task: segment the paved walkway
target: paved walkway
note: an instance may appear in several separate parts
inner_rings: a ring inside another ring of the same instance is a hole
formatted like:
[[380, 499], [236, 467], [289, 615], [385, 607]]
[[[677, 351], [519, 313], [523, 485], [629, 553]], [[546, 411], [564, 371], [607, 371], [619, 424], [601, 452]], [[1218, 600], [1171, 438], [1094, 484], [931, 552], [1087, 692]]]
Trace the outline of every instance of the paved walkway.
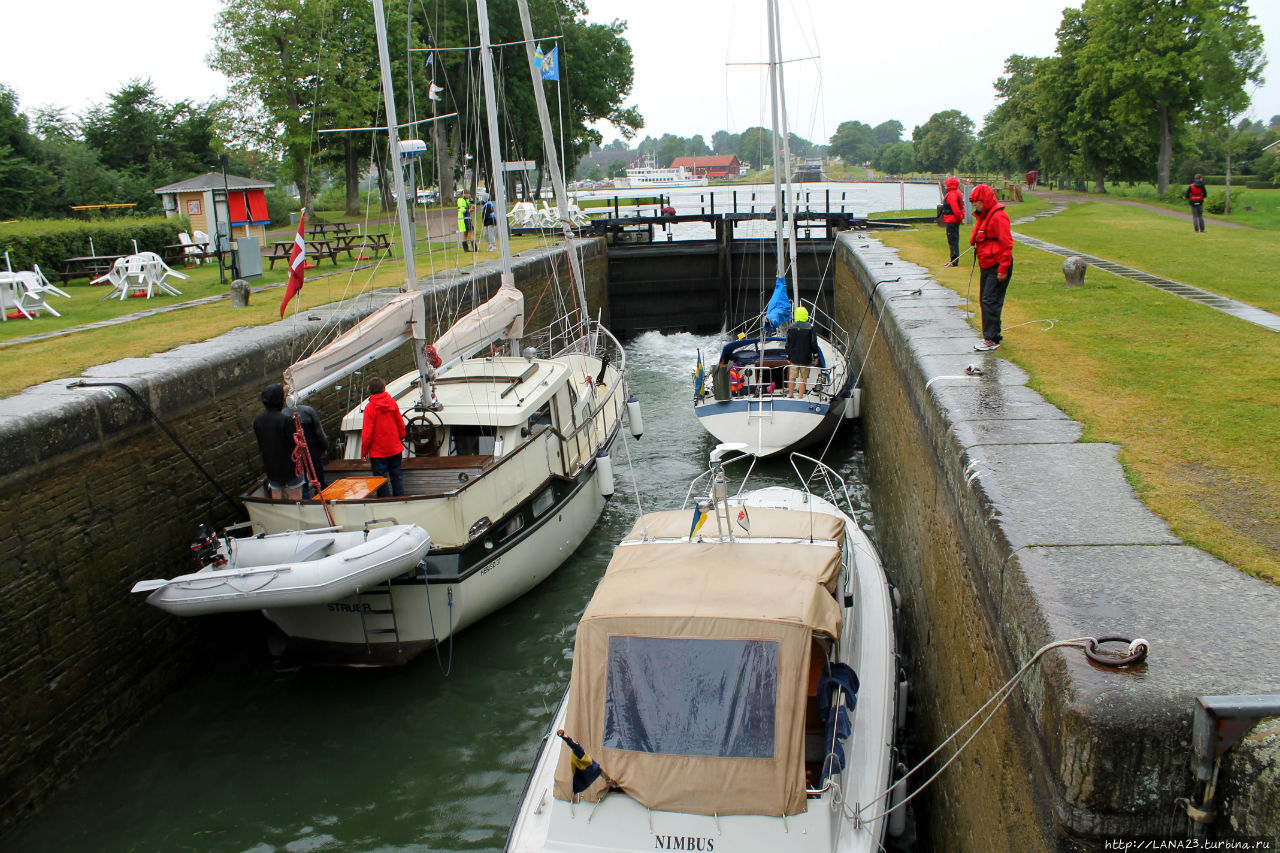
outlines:
[[[1032, 247], [1065, 257], [1079, 257], [1089, 265], [1135, 281], [1155, 287], [1177, 296], [1191, 300], [1276, 332], [1280, 332], [1280, 315], [1182, 283], [1160, 277], [1021, 234], [1014, 230], [1013, 235], [1016, 241]], [[1067, 209], [1068, 204], [1086, 201], [1105, 201], [1110, 203], [1127, 204], [1190, 222], [1190, 213], [1183, 214], [1155, 206], [1115, 199], [1111, 200], [1091, 196], [1079, 197], [1064, 193], [1041, 193], [1054, 204], [1049, 210], [1013, 221], [1014, 226], [1055, 215]], [[1248, 227], [1233, 223], [1218, 223], [1227, 227]]]

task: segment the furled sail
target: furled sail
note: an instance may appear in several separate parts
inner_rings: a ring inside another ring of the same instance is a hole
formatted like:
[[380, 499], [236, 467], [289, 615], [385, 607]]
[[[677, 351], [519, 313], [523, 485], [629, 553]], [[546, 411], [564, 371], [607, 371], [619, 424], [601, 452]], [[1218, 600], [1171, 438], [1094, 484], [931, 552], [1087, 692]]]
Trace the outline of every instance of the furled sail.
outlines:
[[425, 333], [425, 309], [422, 292], [410, 291], [396, 296], [384, 306], [361, 320], [349, 330], [319, 350], [286, 368], [284, 377], [294, 399], [300, 400], [328, 386], [413, 339], [423, 340]]
[[524, 302], [523, 294], [514, 286], [513, 279], [503, 274], [502, 286], [491, 298], [457, 320], [434, 344], [436, 351], [445, 366], [456, 359], [471, 356], [498, 339], [516, 340], [523, 336]]

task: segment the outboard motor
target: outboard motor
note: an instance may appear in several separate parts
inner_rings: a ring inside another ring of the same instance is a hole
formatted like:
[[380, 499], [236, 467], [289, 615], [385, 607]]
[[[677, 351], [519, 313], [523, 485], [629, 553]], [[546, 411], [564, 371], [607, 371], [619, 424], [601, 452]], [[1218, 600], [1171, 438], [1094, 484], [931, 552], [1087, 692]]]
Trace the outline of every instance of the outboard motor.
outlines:
[[220, 552], [218, 538], [214, 529], [206, 523], [202, 523], [193, 535], [190, 546], [190, 551], [199, 568], [212, 567], [220, 567], [226, 563], [226, 557]]

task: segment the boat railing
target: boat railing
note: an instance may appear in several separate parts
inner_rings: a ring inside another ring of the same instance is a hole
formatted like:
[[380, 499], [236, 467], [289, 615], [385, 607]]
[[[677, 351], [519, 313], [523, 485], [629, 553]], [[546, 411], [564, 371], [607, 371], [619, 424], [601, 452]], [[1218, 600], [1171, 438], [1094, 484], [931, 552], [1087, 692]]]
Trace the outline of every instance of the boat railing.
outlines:
[[[854, 507], [844, 480], [838, 473], [821, 461], [798, 452], [791, 452], [790, 461], [806, 493], [812, 495], [811, 484], [819, 479], [823, 484], [824, 494], [818, 495], [839, 507], [843, 500], [843, 506], [851, 518], [855, 516]], [[800, 471], [799, 462], [810, 463], [815, 467], [807, 477]]]
[[[718, 464], [723, 468], [739, 463], [746, 460], [750, 463], [734, 496], [740, 495], [745, 487], [759, 457], [743, 452], [737, 456], [733, 456], [720, 460]], [[688, 508], [695, 490], [701, 481], [712, 476], [716, 472], [716, 467], [711, 467], [693, 479], [689, 486], [681, 509]]]

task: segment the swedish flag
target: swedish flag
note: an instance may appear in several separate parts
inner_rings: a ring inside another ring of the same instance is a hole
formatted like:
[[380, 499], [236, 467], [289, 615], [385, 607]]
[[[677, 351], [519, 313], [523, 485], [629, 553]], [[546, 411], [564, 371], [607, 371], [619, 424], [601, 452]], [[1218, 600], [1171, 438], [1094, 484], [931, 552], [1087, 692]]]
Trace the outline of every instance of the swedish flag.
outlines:
[[695, 507], [694, 514], [688, 539], [692, 540], [698, 531], [705, 522], [708, 516], [710, 507], [708, 503], [702, 502]]
[[564, 741], [571, 751], [571, 765], [573, 769], [572, 782], [572, 790], [575, 795], [579, 794], [586, 790], [602, 775], [603, 771], [599, 764], [590, 757], [581, 746], [566, 735], [563, 730], [558, 730], [557, 735]]

